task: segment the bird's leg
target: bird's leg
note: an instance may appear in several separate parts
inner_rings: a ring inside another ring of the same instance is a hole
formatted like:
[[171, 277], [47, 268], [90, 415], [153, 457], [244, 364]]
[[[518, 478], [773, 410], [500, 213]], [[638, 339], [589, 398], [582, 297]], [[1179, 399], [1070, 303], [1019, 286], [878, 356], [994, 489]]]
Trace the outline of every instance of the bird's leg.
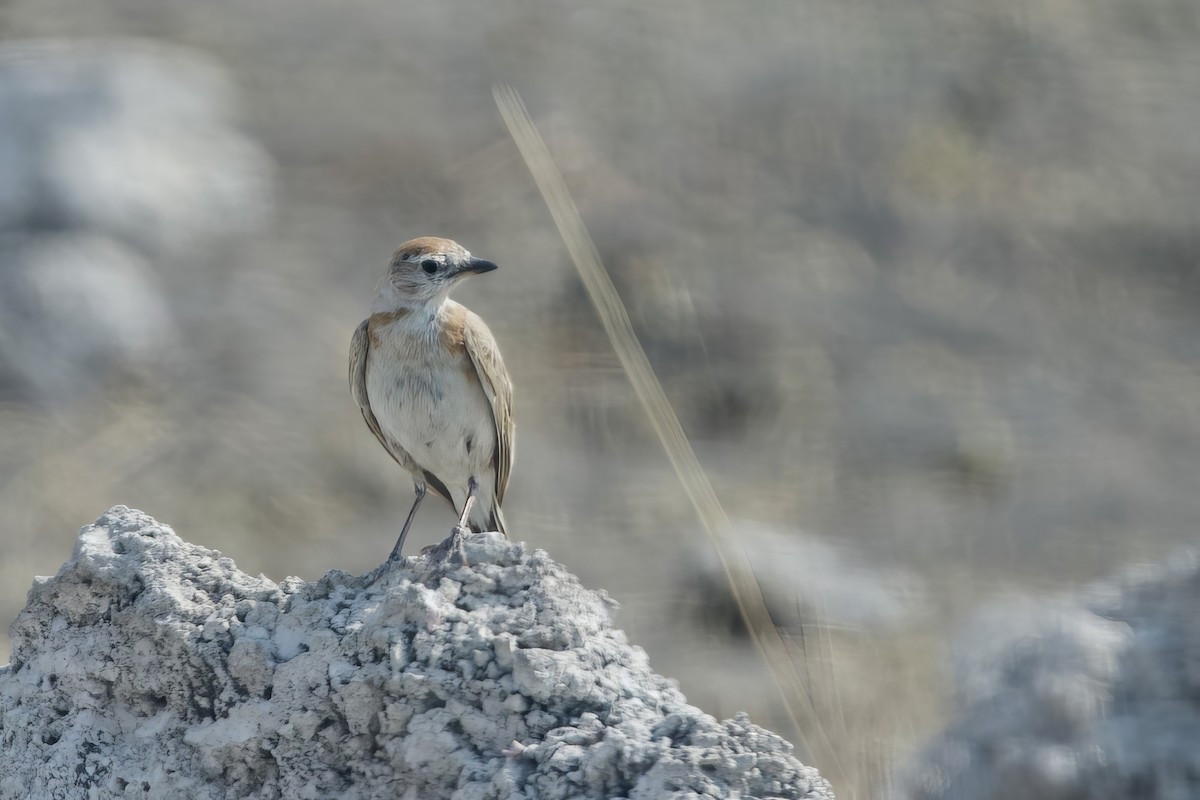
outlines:
[[474, 496], [469, 495], [465, 501], [463, 511], [458, 523], [457, 527], [465, 529], [467, 528], [467, 522], [475, 500]]
[[471, 511], [476, 500], [475, 494], [478, 489], [478, 484], [475, 478], [471, 476], [468, 482], [468, 495], [464, 503], [463, 510], [457, 528], [467, 529]]
[[464, 502], [463, 510], [458, 522], [452, 529], [451, 534], [448, 538], [435, 548], [437, 558], [443, 561], [454, 559], [463, 564], [467, 563], [464, 547], [464, 537], [471, 532], [468, 523], [471, 511], [476, 501], [475, 493], [478, 489], [478, 484], [473, 476], [468, 483], [468, 495]]
[[398, 561], [401, 557], [401, 552], [406, 538], [419, 506], [424, 498], [427, 490], [425, 483], [419, 482], [414, 484], [415, 494], [415, 499], [406, 519], [398, 539], [388, 559], [389, 562]]

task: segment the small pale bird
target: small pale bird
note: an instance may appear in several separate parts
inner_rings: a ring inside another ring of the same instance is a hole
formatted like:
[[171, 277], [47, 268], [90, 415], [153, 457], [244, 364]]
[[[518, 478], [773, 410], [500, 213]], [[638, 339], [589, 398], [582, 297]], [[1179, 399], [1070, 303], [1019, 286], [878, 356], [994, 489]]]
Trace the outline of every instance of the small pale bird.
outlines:
[[475, 531], [506, 531], [500, 509], [509, 479], [514, 451], [513, 388], [493, 335], [480, 317], [447, 296], [453, 288], [469, 276], [497, 269], [495, 263], [474, 257], [452, 240], [424, 236], [399, 245], [376, 295], [371, 315], [360, 324], [351, 341], [349, 385], [368, 427], [395, 461], [412, 474], [416, 497], [388, 561], [398, 559], [417, 510], [429, 488], [446, 499], [461, 514], [459, 525]]

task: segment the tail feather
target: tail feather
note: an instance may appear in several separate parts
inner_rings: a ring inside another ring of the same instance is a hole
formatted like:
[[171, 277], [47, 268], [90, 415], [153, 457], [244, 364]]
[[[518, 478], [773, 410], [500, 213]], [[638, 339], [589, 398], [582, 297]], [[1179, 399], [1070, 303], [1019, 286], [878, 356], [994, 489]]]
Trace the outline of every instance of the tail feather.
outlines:
[[494, 506], [488, 521], [489, 530], [500, 532], [507, 540], [507, 533], [505, 520], [498, 504]]

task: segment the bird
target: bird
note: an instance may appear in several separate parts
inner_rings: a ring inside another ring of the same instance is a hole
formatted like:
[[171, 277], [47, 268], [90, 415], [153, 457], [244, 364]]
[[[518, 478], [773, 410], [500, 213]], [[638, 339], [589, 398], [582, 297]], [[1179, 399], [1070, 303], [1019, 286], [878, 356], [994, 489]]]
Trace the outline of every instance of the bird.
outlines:
[[514, 457], [513, 386], [494, 337], [482, 318], [448, 296], [467, 277], [497, 270], [496, 263], [474, 257], [454, 240], [422, 236], [401, 244], [395, 251], [385, 277], [380, 281], [370, 316], [359, 325], [352, 338], [349, 360], [349, 387], [368, 427], [389, 455], [413, 477], [415, 499], [387, 562], [398, 560], [418, 508], [429, 489], [447, 500], [460, 516], [457, 530], [508, 532], [501, 511]]

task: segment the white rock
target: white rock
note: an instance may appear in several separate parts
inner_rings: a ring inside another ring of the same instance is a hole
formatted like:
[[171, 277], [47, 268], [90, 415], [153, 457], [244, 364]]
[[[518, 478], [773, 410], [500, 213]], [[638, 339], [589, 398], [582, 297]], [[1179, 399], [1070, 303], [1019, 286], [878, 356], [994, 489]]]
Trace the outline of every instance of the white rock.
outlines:
[[422, 798], [830, 798], [829, 784], [791, 755], [791, 745], [740, 717], [721, 723], [692, 707], [610, 624], [611, 600], [585, 589], [545, 554], [483, 534], [468, 538], [466, 566], [425, 557], [394, 566], [374, 583], [336, 571], [313, 583], [290, 578], [281, 585], [240, 573], [228, 558], [185, 542], [144, 514], [117, 506], [81, 533], [74, 556], [54, 577], [36, 582], [12, 630], [13, 663], [0, 669], [0, 798], [19, 797], [33, 785], [54, 797], [345, 798], [405, 797]]
[[198, 51], [141, 40], [47, 40], [10, 43], [0, 46], [0, 175], [0, 230], [90, 230], [104, 233], [158, 254], [178, 253], [212, 235], [249, 229], [258, 223], [270, 207], [270, 158], [231, 121], [234, 92], [221, 67]]
[[981, 800], [1001, 797], [1094, 799], [1116, 797], [1188, 798], [1196, 796], [1196, 777], [1200, 770], [1200, 659], [1200, 560], [1184, 553], [1168, 564], [1098, 584], [1074, 596], [1035, 600], [1028, 597], [996, 605], [973, 618], [956, 643], [957, 710], [947, 728], [903, 769], [895, 797], [913, 800]]
[[45, 398], [67, 401], [92, 387], [114, 369], [143, 367], [155, 363], [178, 338], [175, 323], [148, 262], [112, 239], [84, 233], [46, 235], [0, 235], [0, 383], [6, 377]]

